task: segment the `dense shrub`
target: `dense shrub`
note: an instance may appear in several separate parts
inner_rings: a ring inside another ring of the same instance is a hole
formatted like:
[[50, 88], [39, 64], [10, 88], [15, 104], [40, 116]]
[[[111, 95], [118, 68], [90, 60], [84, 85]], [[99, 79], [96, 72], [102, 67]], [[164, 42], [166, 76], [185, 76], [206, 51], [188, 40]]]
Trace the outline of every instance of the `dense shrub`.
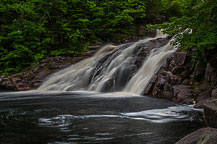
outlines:
[[99, 41], [111, 41], [115, 39], [121, 39], [131, 34], [134, 34], [139, 24], [143, 24], [146, 19], [147, 5], [154, 3], [150, 0], [145, 1], [137, 0], [60, 0], [1, 0], [0, 3], [0, 61], [0, 73], [18, 72], [29, 66], [33, 63], [37, 62], [48, 56], [65, 55], [75, 55], [80, 54], [86, 50], [89, 44]]
[[[176, 40], [184, 49], [187, 49], [192, 52], [195, 58], [204, 60], [214, 56], [216, 61], [217, 59], [215, 52], [217, 52], [217, 0], [171, 0], [173, 1], [167, 0], [163, 0], [166, 5], [165, 9], [162, 12], [167, 15], [171, 19], [167, 22], [159, 25], [149, 26], [152, 28], [164, 29], [164, 31], [170, 34], [176, 34], [184, 31], [184, 35], [177, 35]], [[189, 34], [189, 30], [192, 30], [192, 33]]]

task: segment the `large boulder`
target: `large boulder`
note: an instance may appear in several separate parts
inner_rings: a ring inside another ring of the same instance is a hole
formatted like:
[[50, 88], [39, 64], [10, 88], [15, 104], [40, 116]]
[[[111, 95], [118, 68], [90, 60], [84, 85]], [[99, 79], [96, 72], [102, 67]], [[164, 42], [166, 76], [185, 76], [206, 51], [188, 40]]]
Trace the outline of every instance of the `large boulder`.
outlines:
[[203, 128], [196, 131], [188, 135], [177, 142], [175, 143], [178, 144], [217, 144], [217, 129], [213, 128], [209, 128], [209, 127], [207, 128]]
[[209, 91], [206, 91], [199, 93], [196, 98], [196, 105], [193, 107], [198, 108], [204, 108], [204, 104], [209, 100], [210, 100], [210, 95]]
[[175, 85], [174, 87], [173, 85], [174, 95], [174, 100], [177, 102], [181, 103], [192, 104], [194, 100], [193, 89], [191, 86], [185, 85]]
[[157, 73], [152, 79], [148, 86], [146, 87], [145, 92], [146, 96], [148, 94], [157, 97], [170, 99], [176, 102], [181, 103], [191, 104], [193, 103], [195, 98], [194, 97], [193, 91], [192, 82], [189, 78], [190, 78], [190, 74], [193, 70], [192, 63], [189, 62], [187, 57], [187, 53], [185, 52], [174, 52], [167, 60]]
[[175, 52], [174, 55], [174, 60], [176, 64], [176, 65], [180, 66], [184, 65], [185, 62], [187, 57], [187, 53], [183, 52]]
[[205, 74], [205, 80], [209, 82], [213, 85], [217, 84], [217, 75], [215, 69], [208, 63], [206, 67]]
[[212, 92], [211, 97], [215, 99], [217, 99], [217, 88], [213, 89]]
[[208, 101], [204, 104], [204, 114], [205, 120], [208, 126], [211, 127], [217, 128], [217, 99], [212, 99]]
[[191, 76], [194, 80], [199, 81], [203, 80], [205, 74], [206, 66], [205, 62], [197, 61], [197, 63], [195, 65], [193, 73], [192, 72]]

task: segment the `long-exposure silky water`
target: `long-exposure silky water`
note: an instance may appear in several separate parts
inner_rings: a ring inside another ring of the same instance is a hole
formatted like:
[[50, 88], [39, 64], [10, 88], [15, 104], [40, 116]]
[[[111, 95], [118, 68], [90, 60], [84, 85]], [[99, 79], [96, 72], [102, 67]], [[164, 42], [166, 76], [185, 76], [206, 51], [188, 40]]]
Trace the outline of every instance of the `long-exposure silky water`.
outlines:
[[69, 67], [58, 72], [49, 77], [39, 88], [40, 91], [58, 90], [62, 91], [85, 90], [102, 92], [109, 91], [125, 91], [137, 94], [142, 94], [145, 87], [151, 78], [154, 74], [160, 67], [165, 61], [169, 55], [175, 51], [175, 48], [170, 43], [172, 40], [169, 39], [167, 34], [162, 34], [162, 31], [157, 31], [156, 37], [152, 38], [146, 38], [134, 43], [130, 43], [118, 46], [108, 45], [99, 50], [93, 57], [89, 58]]
[[173, 38], [157, 30], [157, 35], [153, 38], [146, 38], [137, 42], [124, 44], [119, 46], [109, 45], [102, 47], [95, 55], [76, 64], [72, 65], [49, 76], [37, 90], [22, 92], [0, 92], [0, 144], [27, 144], [31, 143], [40, 144], [81, 144], [85, 143], [92, 144], [123, 144], [173, 144], [182, 137], [203, 126], [201, 118], [202, 111], [189, 106], [178, 105], [168, 100], [160, 99], [147, 96], [142, 96], [144, 90], [150, 80], [170, 55], [176, 51], [176, 47], [170, 44]]

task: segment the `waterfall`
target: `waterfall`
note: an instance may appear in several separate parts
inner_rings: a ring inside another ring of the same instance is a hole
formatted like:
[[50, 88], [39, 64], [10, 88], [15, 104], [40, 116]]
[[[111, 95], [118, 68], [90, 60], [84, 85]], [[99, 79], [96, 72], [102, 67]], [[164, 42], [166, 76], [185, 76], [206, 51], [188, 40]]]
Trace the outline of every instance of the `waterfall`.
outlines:
[[145, 60], [143, 65], [141, 69], [135, 74], [129, 82], [124, 90], [133, 93], [142, 94], [147, 85], [153, 76], [159, 69], [171, 53], [175, 52], [176, 48], [169, 43], [156, 51], [155, 49], [151, 50], [150, 54], [146, 60]]
[[157, 71], [165, 61], [169, 55], [175, 51], [175, 47], [170, 44], [171, 42], [170, 38], [165, 34], [159, 31], [158, 30], [156, 36], [153, 38], [146, 38], [138, 41], [134, 43], [129, 43], [117, 46], [109, 45], [102, 47], [95, 55], [76, 64], [70, 66], [48, 77], [39, 88], [40, 91], [52, 91], [50, 90], [66, 91], [83, 90], [104, 92], [119, 91], [125, 91], [138, 94], [142, 94], [146, 86], [152, 77]]

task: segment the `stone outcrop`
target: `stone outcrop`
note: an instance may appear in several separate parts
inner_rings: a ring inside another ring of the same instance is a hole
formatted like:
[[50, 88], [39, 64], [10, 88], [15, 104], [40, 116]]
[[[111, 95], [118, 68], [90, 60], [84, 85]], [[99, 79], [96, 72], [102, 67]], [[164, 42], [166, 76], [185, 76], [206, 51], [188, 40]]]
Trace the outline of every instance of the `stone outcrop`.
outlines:
[[216, 70], [208, 63], [206, 67], [205, 74], [205, 79], [210, 83], [213, 85], [216, 85], [217, 83], [217, 77]]
[[190, 104], [194, 102], [194, 96], [192, 84], [192, 80], [190, 79], [190, 75], [193, 71], [193, 69], [191, 65], [194, 64], [193, 62], [186, 65], [187, 57], [187, 53], [181, 52], [175, 52], [167, 61], [161, 68], [156, 75], [151, 81], [147, 87], [144, 94], [147, 95], [151, 95], [156, 97], [167, 98], [180, 103], [185, 103]]
[[212, 99], [208, 101], [204, 104], [204, 113], [205, 121], [209, 127], [212, 127], [217, 128], [217, 99]]
[[217, 99], [217, 88], [216, 88], [212, 90], [211, 97], [215, 99]]
[[17, 74], [11, 75], [7, 77], [1, 76], [0, 79], [0, 90], [16, 90], [23, 91], [38, 88], [45, 78], [49, 75], [72, 64], [76, 63], [80, 61], [93, 55], [95, 52], [99, 47], [99, 46], [95, 47], [91, 47], [89, 52], [85, 53], [83, 56], [77, 57], [69, 57], [59, 56], [53, 57], [43, 60], [36, 66], [33, 67], [29, 70]]
[[180, 140], [175, 144], [217, 144], [217, 129], [213, 129], [217, 127], [217, 74], [216, 69], [211, 66], [211, 64], [205, 62], [201, 62], [194, 60], [184, 52], [175, 52], [166, 62], [160, 69], [152, 79], [149, 84], [146, 88], [144, 92], [145, 95], [151, 95], [155, 97], [166, 98], [174, 101], [178, 103], [189, 104], [195, 104], [195, 108], [204, 108], [204, 120], [208, 126], [213, 128], [204, 128], [194, 132]]
[[213, 98], [217, 97], [217, 91], [216, 87], [217, 79], [215, 70], [210, 66], [212, 65], [206, 63], [198, 62], [194, 60], [184, 52], [175, 52], [166, 62], [152, 79], [149, 84], [146, 88], [144, 92], [145, 95], [151, 95], [155, 97], [165, 98], [170, 99], [176, 102], [186, 104], [191, 104], [196, 103], [195, 108], [203, 108], [205, 102]]
[[217, 142], [217, 129], [213, 128], [209, 128], [210, 127], [206, 128], [203, 128], [196, 131], [183, 138], [177, 142], [175, 143], [178, 144], [216, 144]]

